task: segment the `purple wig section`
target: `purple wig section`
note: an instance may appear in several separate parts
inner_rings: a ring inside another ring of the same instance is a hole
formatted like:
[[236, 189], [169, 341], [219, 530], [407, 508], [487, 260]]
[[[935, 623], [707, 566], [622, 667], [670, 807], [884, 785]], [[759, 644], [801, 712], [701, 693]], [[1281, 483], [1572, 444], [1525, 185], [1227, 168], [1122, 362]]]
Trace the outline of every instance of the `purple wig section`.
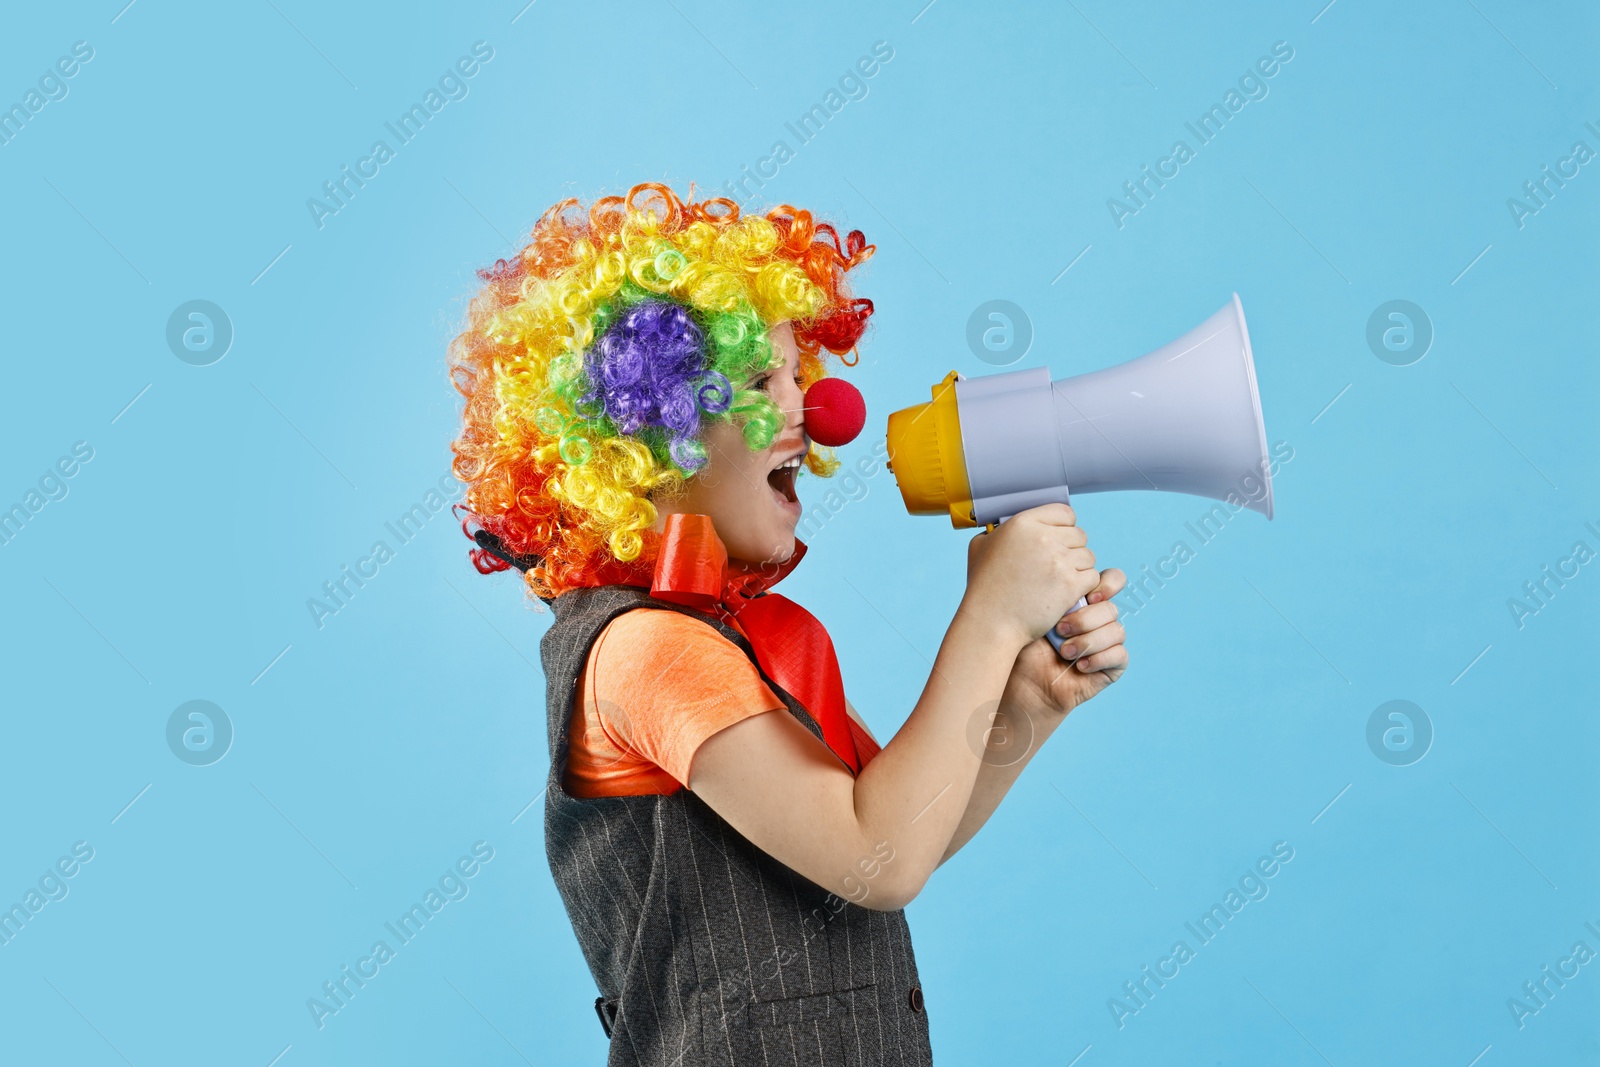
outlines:
[[667, 300], [646, 299], [628, 308], [590, 348], [584, 357], [590, 386], [580, 403], [600, 406], [622, 434], [632, 436], [647, 426], [666, 430], [671, 460], [685, 471], [697, 471], [705, 462], [704, 450], [697, 440], [701, 411], [714, 415], [726, 411], [732, 400], [732, 386], [722, 374], [704, 369], [706, 337], [687, 309]]

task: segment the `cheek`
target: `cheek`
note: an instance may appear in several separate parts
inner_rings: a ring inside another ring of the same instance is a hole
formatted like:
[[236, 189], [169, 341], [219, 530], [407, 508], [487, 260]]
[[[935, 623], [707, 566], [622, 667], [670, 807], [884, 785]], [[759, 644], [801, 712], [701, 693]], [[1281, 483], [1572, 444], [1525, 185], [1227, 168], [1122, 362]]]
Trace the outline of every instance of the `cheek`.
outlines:
[[778, 407], [788, 413], [788, 420], [793, 421], [798, 416], [800, 422], [804, 420], [804, 411], [796, 411], [804, 406], [804, 392], [802, 387], [791, 379], [785, 378], [783, 391], [773, 397]]
[[730, 424], [719, 424], [709, 429], [703, 439], [711, 459], [691, 502], [692, 506], [710, 516], [730, 555], [743, 560], [762, 560], [772, 555], [781, 531], [774, 529], [769, 487], [759, 453], [752, 452], [745, 443], [742, 433]]
[[765, 471], [757, 469], [757, 454], [748, 449], [741, 431], [730, 423], [719, 423], [708, 429], [703, 439], [709, 455], [708, 465], [701, 478], [702, 493], [707, 503], [717, 507], [738, 510], [747, 506], [755, 489], [765, 487]]

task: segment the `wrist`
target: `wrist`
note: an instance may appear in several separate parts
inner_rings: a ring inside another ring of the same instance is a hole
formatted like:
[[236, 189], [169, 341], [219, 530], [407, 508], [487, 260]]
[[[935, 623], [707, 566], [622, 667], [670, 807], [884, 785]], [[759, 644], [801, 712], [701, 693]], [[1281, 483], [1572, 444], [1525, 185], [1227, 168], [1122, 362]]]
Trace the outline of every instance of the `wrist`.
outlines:
[[1075, 676], [1079, 674], [1071, 663], [1064, 661], [1041, 642], [1040, 647], [1019, 658], [1017, 669], [1008, 680], [1003, 699], [1008, 707], [1028, 716], [1037, 731], [1047, 734], [1060, 725], [1071, 712], [1088, 698]]
[[1012, 684], [1008, 686], [1002, 699], [1002, 708], [1014, 718], [1021, 717], [1026, 719], [1032, 735], [1040, 744], [1062, 724], [1073, 708], [1053, 703], [1036, 687]]
[[1028, 632], [1014, 619], [988, 609], [981, 603], [974, 602], [970, 595], [964, 595], [958, 606], [951, 626], [952, 630], [959, 628], [975, 638], [994, 643], [1014, 655], [1018, 653], [1037, 636]]

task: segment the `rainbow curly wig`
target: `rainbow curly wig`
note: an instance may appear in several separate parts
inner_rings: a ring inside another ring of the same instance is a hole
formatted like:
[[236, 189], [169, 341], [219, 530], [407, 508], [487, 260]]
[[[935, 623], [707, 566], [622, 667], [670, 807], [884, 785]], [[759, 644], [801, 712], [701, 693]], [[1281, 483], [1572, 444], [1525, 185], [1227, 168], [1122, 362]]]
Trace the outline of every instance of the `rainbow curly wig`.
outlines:
[[[788, 205], [743, 218], [736, 202], [722, 197], [683, 202], [664, 184], [646, 183], [582, 208], [577, 198], [555, 204], [539, 219], [521, 253], [479, 273], [485, 284], [469, 305], [467, 326], [450, 345], [451, 380], [466, 399], [461, 433], [453, 444], [455, 476], [467, 484], [462, 529], [480, 545], [470, 556], [482, 574], [506, 569], [517, 558], [532, 592], [546, 600], [573, 588], [621, 583], [649, 585], [657, 548], [655, 497], [678, 492], [708, 461], [700, 437], [709, 420], [734, 420], [751, 449], [767, 448], [786, 418], [764, 392], [741, 388], [752, 375], [781, 365], [767, 332], [783, 321], [793, 322], [804, 388], [827, 376], [826, 359], [853, 351], [873, 310], [870, 300], [850, 298], [844, 276], [875, 251], [856, 230], [842, 244], [834, 227]], [[828, 476], [839, 466], [828, 451], [814, 445], [804, 464], [813, 475]]]

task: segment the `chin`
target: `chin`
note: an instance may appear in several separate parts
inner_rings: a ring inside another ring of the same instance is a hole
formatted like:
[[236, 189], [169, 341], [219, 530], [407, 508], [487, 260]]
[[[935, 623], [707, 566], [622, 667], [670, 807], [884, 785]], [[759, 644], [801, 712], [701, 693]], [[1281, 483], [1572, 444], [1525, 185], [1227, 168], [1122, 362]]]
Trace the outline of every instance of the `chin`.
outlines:
[[792, 557], [796, 548], [796, 540], [792, 526], [781, 529], [771, 530], [751, 538], [737, 550], [730, 544], [729, 555], [756, 566], [781, 565]]
[[755, 566], [786, 563], [796, 552], [796, 531], [802, 511], [798, 501], [779, 498], [771, 501], [740, 499], [736, 514], [723, 514], [726, 522], [713, 521], [723, 539], [729, 556]]
[[760, 551], [758, 562], [765, 564], [780, 565], [787, 562], [795, 553], [795, 539], [792, 533], [786, 535], [767, 539], [764, 549]]

